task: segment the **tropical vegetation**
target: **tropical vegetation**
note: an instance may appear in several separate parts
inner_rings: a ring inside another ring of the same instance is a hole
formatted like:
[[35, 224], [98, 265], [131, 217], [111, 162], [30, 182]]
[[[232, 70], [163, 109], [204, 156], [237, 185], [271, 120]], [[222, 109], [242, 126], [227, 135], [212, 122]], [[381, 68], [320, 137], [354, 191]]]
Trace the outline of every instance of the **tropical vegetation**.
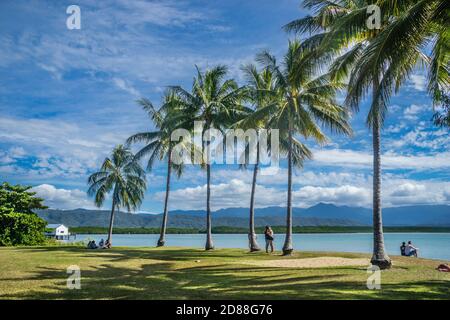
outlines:
[[[391, 262], [384, 247], [381, 201], [381, 133], [388, 110], [389, 98], [402, 86], [418, 65], [422, 64], [427, 71], [428, 90], [438, 110], [433, 118], [435, 125], [448, 126], [448, 93], [449, 83], [448, 70], [449, 52], [448, 3], [442, 0], [402, 1], [304, 0], [303, 4], [312, 14], [288, 23], [285, 27], [286, 31], [295, 33], [297, 39], [290, 41], [287, 52], [279, 63], [275, 56], [266, 51], [257, 55], [256, 64], [248, 64], [242, 68], [247, 83], [241, 88], [234, 79], [226, 79], [228, 67], [220, 65], [203, 72], [198, 68], [191, 90], [187, 90], [178, 85], [171, 86], [164, 97], [162, 106], [157, 111], [148, 99], [138, 101], [149, 114], [155, 128], [154, 132], [138, 133], [128, 139], [127, 143], [146, 143], [137, 153], [136, 160], [149, 155], [147, 168], [151, 169], [156, 159], [167, 162], [167, 178], [163, 217], [158, 246], [164, 245], [167, 223], [171, 170], [175, 168], [171, 161], [173, 146], [170, 133], [179, 128], [194, 132], [194, 121], [201, 121], [201, 135], [206, 134], [207, 140], [202, 142], [200, 166], [206, 170], [206, 250], [213, 249], [211, 217], [211, 130], [217, 130], [225, 136], [228, 128], [279, 130], [281, 152], [287, 157], [287, 188], [286, 236], [283, 248], [284, 255], [292, 253], [292, 194], [293, 166], [301, 167], [305, 160], [312, 159], [313, 155], [304, 141], [311, 138], [319, 145], [328, 141], [323, 129], [327, 127], [334, 133], [351, 134], [348, 118], [349, 112], [357, 112], [362, 102], [370, 97], [371, 101], [366, 123], [373, 133], [373, 222], [374, 243], [372, 263], [383, 268], [390, 268]], [[253, 169], [248, 231], [250, 251], [258, 251], [254, 222], [256, 183], [260, 165], [258, 157]], [[344, 89], [346, 96], [342, 105], [336, 102], [336, 93]], [[180, 176], [183, 165], [176, 167]]]
[[[184, 167], [193, 162], [206, 171], [206, 209], [205, 230], [197, 231], [206, 233], [205, 250], [214, 249], [211, 214], [211, 186], [213, 177], [212, 154], [214, 134], [225, 137], [229, 128], [256, 129], [258, 137], [263, 129], [271, 134], [278, 130], [281, 153], [287, 158], [287, 189], [284, 255], [292, 255], [292, 216], [294, 167], [301, 168], [304, 162], [314, 158], [310, 147], [312, 143], [322, 145], [329, 141], [324, 130], [337, 134], [350, 135], [349, 113], [358, 112], [363, 102], [369, 100], [366, 123], [372, 134], [373, 163], [373, 251], [371, 262], [381, 268], [390, 268], [392, 264], [384, 246], [382, 215], [381, 157], [382, 147], [381, 133], [388, 114], [390, 98], [402, 87], [417, 68], [421, 67], [427, 72], [427, 90], [435, 105], [434, 125], [449, 127], [449, 87], [450, 29], [448, 16], [449, 2], [444, 0], [376, 0], [304, 0], [303, 5], [311, 14], [286, 24], [285, 30], [295, 36], [280, 61], [266, 50], [258, 54], [255, 62], [241, 67], [246, 82], [242, 87], [230, 75], [227, 66], [219, 65], [202, 71], [197, 67], [191, 89], [172, 84], [164, 94], [160, 107], [156, 109], [150, 100], [144, 98], [137, 101], [149, 117], [154, 131], [140, 132], [128, 138], [125, 145], [116, 146], [109, 157], [105, 159], [99, 171], [91, 174], [88, 180], [88, 194], [94, 197], [95, 204], [100, 207], [111, 196], [111, 212], [107, 240], [111, 245], [115, 211], [122, 207], [130, 211], [137, 210], [143, 201], [146, 188], [146, 173], [140, 162], [146, 159], [148, 172], [153, 169], [158, 160], [167, 167], [163, 215], [157, 246], [164, 246], [168, 223], [172, 172], [181, 177]], [[0, 189], [0, 219], [1, 233], [0, 244], [25, 244], [31, 241], [27, 234], [37, 234], [43, 223], [33, 214], [33, 209], [43, 208], [42, 199], [36, 198], [29, 188], [4, 184]], [[256, 186], [261, 164], [258, 153], [253, 169], [248, 230], [250, 251], [259, 251], [255, 226]], [[180, 163], [173, 160], [179, 150], [174, 150], [179, 141], [173, 141], [173, 132], [180, 129], [192, 134], [198, 129], [205, 139], [200, 147], [186, 141], [181, 144], [191, 156]], [[21, 239], [15, 231], [26, 225], [31, 226]], [[346, 94], [343, 103], [338, 103], [336, 96], [341, 91]], [[131, 147], [140, 147], [134, 155]], [[248, 168], [249, 162], [247, 158], [243, 167]], [[38, 243], [43, 238], [36, 236]]]
[[44, 235], [46, 222], [33, 211], [47, 208], [43, 203], [44, 199], [35, 196], [36, 192], [30, 191], [31, 186], [14, 185], [4, 182], [0, 187], [0, 246], [31, 245], [39, 245], [45, 243], [46, 239]]
[[179, 86], [172, 87], [182, 100], [185, 106], [186, 113], [191, 121], [190, 129], [193, 130], [193, 125], [197, 121], [202, 123], [201, 135], [208, 138], [202, 141], [201, 149], [203, 157], [201, 164], [206, 170], [206, 229], [207, 231], [205, 249], [210, 250], [214, 248], [211, 230], [211, 167], [213, 146], [211, 145], [212, 141], [212, 136], [217, 129], [223, 136], [228, 128], [243, 117], [249, 112], [247, 107], [243, 105], [244, 91], [233, 79], [225, 79], [228, 70], [226, 66], [220, 65], [203, 72], [197, 67], [197, 75], [194, 80], [191, 92]]

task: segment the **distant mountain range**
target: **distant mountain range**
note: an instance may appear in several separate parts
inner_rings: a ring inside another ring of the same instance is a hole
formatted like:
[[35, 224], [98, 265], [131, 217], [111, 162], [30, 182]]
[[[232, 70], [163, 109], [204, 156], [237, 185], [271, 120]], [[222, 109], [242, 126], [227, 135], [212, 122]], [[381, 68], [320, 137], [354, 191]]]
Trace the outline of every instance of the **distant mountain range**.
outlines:
[[[338, 206], [331, 204], [320, 203], [309, 208], [293, 208], [293, 226], [353, 226], [370, 225], [372, 221], [372, 209], [358, 207]], [[383, 221], [385, 226], [450, 226], [450, 205], [419, 205], [415, 206], [383, 208]], [[108, 226], [110, 212], [103, 210], [88, 210], [84, 209], [66, 210], [46, 209], [37, 213], [49, 223], [61, 223], [71, 227], [82, 226]], [[174, 210], [169, 213], [168, 227], [205, 228], [205, 210]], [[213, 226], [223, 226], [240, 227], [248, 225], [249, 208], [228, 208], [212, 212]], [[157, 227], [161, 225], [162, 214], [135, 214], [119, 212], [116, 216], [114, 225], [118, 227]], [[268, 207], [255, 209], [255, 220], [256, 226], [273, 225], [285, 225], [286, 208], [282, 207]]]

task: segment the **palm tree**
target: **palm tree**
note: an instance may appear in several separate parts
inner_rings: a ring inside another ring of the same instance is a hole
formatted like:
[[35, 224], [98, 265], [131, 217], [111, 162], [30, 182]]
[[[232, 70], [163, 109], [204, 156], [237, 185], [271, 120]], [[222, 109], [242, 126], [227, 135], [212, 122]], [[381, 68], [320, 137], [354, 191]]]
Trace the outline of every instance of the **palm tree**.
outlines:
[[[256, 66], [252, 64], [247, 64], [242, 69], [247, 80], [247, 95], [254, 108], [254, 112], [272, 103], [276, 99], [276, 95], [273, 95], [275, 82], [272, 73], [266, 68], [259, 73]], [[256, 239], [254, 216], [256, 182], [260, 164], [259, 151], [259, 141], [256, 146], [257, 147], [256, 162], [254, 166], [250, 199], [249, 220], [249, 232], [248, 236], [249, 240], [249, 247], [251, 252], [257, 251], [261, 250]], [[261, 120], [258, 122], [256, 127], [250, 127], [250, 129], [256, 129], [258, 140], [259, 140], [259, 130], [260, 128], [267, 129], [267, 123], [268, 119]], [[245, 125], [245, 118], [236, 124], [236, 127], [240, 127], [244, 129], [248, 129]]]
[[288, 172], [286, 230], [286, 236], [283, 248], [283, 255], [289, 255], [293, 252], [292, 239], [292, 174], [293, 166], [301, 166], [304, 160], [312, 157], [310, 150], [293, 136], [297, 133], [306, 139], [311, 138], [320, 143], [326, 143], [327, 139], [320, 126], [328, 126], [333, 132], [349, 134], [351, 130], [347, 122], [347, 114], [344, 108], [337, 104], [335, 100], [335, 91], [342, 86], [329, 80], [331, 75], [325, 74], [316, 76], [320, 62], [314, 55], [312, 51], [307, 50], [297, 41], [291, 41], [281, 67], [277, 62], [276, 58], [267, 52], [260, 53], [256, 59], [266, 68], [272, 72], [275, 78], [275, 85], [274, 94], [281, 96], [270, 104], [261, 108], [250, 117], [257, 121], [269, 117], [269, 127], [280, 129], [280, 150], [287, 152]]
[[88, 193], [89, 196], [94, 196], [96, 206], [101, 207], [103, 204], [108, 193], [112, 192], [112, 204], [108, 236], [107, 240], [110, 245], [112, 244], [112, 235], [115, 210], [124, 207], [129, 211], [137, 209], [142, 202], [146, 188], [145, 172], [140, 165], [130, 150], [122, 145], [118, 145], [113, 150], [110, 157], [106, 157], [99, 171], [92, 174], [88, 179], [89, 188]]
[[[386, 1], [380, 1], [380, 8], [383, 15], [383, 23], [381, 29], [365, 37], [365, 45], [364, 49], [354, 62], [349, 78], [349, 88], [347, 96], [347, 104], [355, 109], [364, 98], [369, 88], [372, 87], [372, 102], [367, 121], [373, 132], [374, 168], [373, 180], [374, 192], [373, 196], [374, 224], [374, 251], [371, 262], [381, 268], [387, 268], [391, 266], [391, 262], [385, 251], [382, 230], [381, 201], [381, 179], [380, 134], [387, 112], [389, 100], [393, 93], [398, 91], [402, 85], [419, 63], [428, 66], [428, 90], [435, 104], [448, 102], [449, 83], [449, 74], [448, 63], [450, 56], [449, 44], [450, 39], [448, 17], [449, 2], [440, 0], [402, 1]], [[354, 34], [360, 36], [365, 32], [356, 18], [349, 16], [345, 25], [332, 27], [332, 33], [338, 35], [353, 30]], [[429, 44], [432, 48], [431, 57], [427, 55], [426, 48]]]
[[140, 142], [146, 144], [136, 154], [135, 158], [139, 160], [144, 157], [149, 156], [147, 164], [147, 170], [151, 170], [154, 164], [155, 160], [163, 160], [167, 161], [166, 187], [163, 216], [160, 231], [160, 236], [157, 242], [157, 246], [164, 246], [168, 217], [168, 208], [170, 188], [171, 173], [174, 169], [178, 177], [181, 177], [183, 166], [172, 162], [172, 152], [175, 142], [171, 140], [171, 135], [174, 130], [183, 126], [184, 117], [183, 116], [181, 101], [173, 91], [168, 90], [163, 97], [163, 103], [159, 110], [156, 110], [151, 102], [147, 99], [141, 99], [137, 101], [149, 115], [156, 129], [155, 131], [138, 133], [133, 135], [127, 139], [127, 144]]
[[[208, 129], [216, 129], [224, 131], [248, 112], [248, 108], [241, 104], [244, 90], [232, 79], [224, 80], [227, 73], [227, 67], [219, 65], [203, 73], [197, 68], [197, 76], [194, 81], [191, 93], [178, 86], [172, 87], [182, 99], [186, 106], [185, 113], [190, 115], [191, 129], [194, 121], [203, 121], [202, 136]], [[206, 229], [207, 233], [206, 240], [205, 249], [208, 250], [214, 249], [211, 231], [211, 209], [210, 205], [211, 193], [211, 165], [209, 161], [209, 156], [204, 153], [205, 147], [209, 147], [210, 141], [204, 142], [203, 140], [202, 145], [203, 157], [204, 161], [202, 166], [206, 168], [207, 178], [206, 213]]]
[[[430, 62], [429, 75], [429, 90], [435, 102], [442, 101], [446, 97], [441, 93], [448, 91], [448, 64], [449, 52], [447, 43], [449, 35], [445, 11], [449, 3], [443, 0], [399, 1], [386, 0], [376, 1], [351, 1], [304, 0], [304, 6], [313, 11], [314, 15], [293, 21], [284, 27], [289, 31], [294, 31], [300, 34], [308, 32], [314, 35], [307, 40], [308, 45], [316, 48], [317, 52], [327, 59], [338, 56], [330, 68], [333, 75], [337, 78], [348, 77], [349, 81], [346, 103], [353, 109], [357, 111], [360, 103], [371, 87], [372, 101], [366, 124], [372, 129], [373, 143], [373, 208], [374, 248], [371, 263], [382, 268], [389, 268], [391, 263], [384, 246], [381, 206], [381, 181], [380, 132], [384, 122], [388, 102], [393, 90], [397, 91], [419, 61]], [[381, 28], [377, 30], [369, 30], [366, 24], [368, 6], [373, 4], [379, 5], [382, 18]], [[431, 58], [426, 57], [423, 49], [431, 38], [435, 38]], [[342, 49], [347, 50], [341, 56]]]

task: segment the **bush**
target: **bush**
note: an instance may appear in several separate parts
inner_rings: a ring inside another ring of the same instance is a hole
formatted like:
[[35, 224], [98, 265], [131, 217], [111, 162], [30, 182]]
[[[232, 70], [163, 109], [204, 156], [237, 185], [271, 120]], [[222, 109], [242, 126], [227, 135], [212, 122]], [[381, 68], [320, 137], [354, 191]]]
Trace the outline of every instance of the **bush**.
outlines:
[[0, 214], [0, 246], [32, 245], [39, 245], [45, 243], [46, 239], [44, 233], [46, 225], [46, 221], [34, 214], [26, 214], [13, 212], [11, 213]]

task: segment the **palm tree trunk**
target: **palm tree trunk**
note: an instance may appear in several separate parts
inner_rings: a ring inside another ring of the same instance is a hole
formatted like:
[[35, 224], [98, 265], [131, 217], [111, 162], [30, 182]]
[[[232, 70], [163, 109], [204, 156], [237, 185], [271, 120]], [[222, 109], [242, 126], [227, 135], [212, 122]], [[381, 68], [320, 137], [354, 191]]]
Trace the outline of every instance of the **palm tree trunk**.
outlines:
[[171, 148], [169, 148], [168, 156], [167, 169], [166, 186], [166, 190], [164, 206], [164, 211], [162, 221], [159, 240], [158, 239], [157, 246], [159, 247], [164, 246], [165, 242], [165, 237], [167, 225], [168, 208], [168, 204], [170, 189], [171, 166], [172, 165], [171, 158]]
[[115, 213], [115, 202], [113, 198], [112, 205], [112, 206], [110, 218], [109, 228], [107, 241], [110, 247], [111, 245], [112, 247], [112, 239], [113, 225]]
[[293, 252], [292, 239], [292, 131], [293, 130], [289, 129], [288, 144], [288, 191], [287, 206], [286, 229], [286, 235], [284, 245], [282, 250], [284, 255], [289, 255]]
[[[390, 259], [385, 251], [382, 220], [381, 199], [381, 165], [380, 142], [380, 123], [381, 121], [379, 113], [377, 112], [372, 126], [373, 134], [373, 242], [374, 240], [373, 255], [371, 261], [372, 265], [376, 265], [381, 269], [385, 269], [390, 268], [392, 263]], [[373, 91], [375, 95], [377, 89], [378, 79], [376, 79]]]
[[259, 168], [259, 147], [258, 149], [259, 144], [257, 144], [257, 156], [256, 163], [254, 167], [254, 168], [251, 193], [250, 206], [249, 229], [249, 247], [251, 252], [257, 251], [261, 250], [258, 244], [256, 239], [256, 235], [254, 225], [254, 209], [255, 195], [256, 183], [257, 175]]
[[206, 225], [207, 237], [206, 241], [205, 250], [209, 250], [214, 249], [213, 241], [212, 238], [211, 223], [211, 219], [210, 198], [210, 180], [211, 170], [211, 166], [209, 163], [206, 165], [207, 169], [207, 218]]

